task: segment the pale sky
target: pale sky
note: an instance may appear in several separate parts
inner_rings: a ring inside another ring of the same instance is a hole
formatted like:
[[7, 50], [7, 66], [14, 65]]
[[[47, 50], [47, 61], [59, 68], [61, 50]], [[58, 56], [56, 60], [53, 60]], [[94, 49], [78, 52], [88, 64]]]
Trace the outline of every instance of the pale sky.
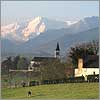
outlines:
[[25, 19], [34, 18], [36, 16], [41, 16], [53, 19], [64, 20], [74, 20], [81, 19], [87, 16], [99, 16], [99, 1], [2, 1], [1, 4], [1, 23], [2, 25], [12, 23], [16, 21], [27, 20]]

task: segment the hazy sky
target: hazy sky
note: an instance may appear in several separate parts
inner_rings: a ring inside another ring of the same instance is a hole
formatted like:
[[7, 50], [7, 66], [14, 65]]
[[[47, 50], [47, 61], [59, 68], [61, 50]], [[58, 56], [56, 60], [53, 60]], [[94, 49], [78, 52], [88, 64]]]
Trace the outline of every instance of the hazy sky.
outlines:
[[7, 24], [20, 20], [25, 20], [29, 18], [34, 18], [36, 16], [40, 16], [56, 19], [64, 20], [81, 19], [84, 17], [89, 16], [99, 16], [99, 1], [2, 1], [1, 4], [1, 21], [2, 25]]

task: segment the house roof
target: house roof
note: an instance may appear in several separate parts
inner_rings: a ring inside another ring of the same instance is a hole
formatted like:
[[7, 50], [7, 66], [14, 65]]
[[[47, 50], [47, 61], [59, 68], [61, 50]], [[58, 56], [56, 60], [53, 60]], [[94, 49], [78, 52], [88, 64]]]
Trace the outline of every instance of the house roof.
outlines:
[[99, 56], [97, 55], [91, 55], [89, 56], [84, 59], [84, 68], [99, 68]]

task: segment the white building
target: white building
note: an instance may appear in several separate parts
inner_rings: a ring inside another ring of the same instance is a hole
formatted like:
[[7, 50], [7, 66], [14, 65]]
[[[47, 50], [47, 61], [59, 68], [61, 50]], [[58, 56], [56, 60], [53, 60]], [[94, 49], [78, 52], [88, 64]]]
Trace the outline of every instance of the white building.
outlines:
[[78, 62], [78, 68], [75, 69], [75, 77], [84, 76], [85, 77], [89, 75], [99, 75], [99, 67], [97, 68], [83, 68], [83, 59], [79, 59]]

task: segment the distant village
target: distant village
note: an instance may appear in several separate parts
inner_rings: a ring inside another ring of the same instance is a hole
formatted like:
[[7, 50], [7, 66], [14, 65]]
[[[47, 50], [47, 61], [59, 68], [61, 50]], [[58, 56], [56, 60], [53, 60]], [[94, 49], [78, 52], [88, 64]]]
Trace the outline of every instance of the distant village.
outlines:
[[[8, 57], [6, 61], [5, 59], [2, 63], [1, 67], [2, 79], [4, 79], [4, 81], [3, 85], [6, 86], [6, 85], [9, 86], [9, 84], [14, 87], [19, 86], [31, 86], [43, 84], [52, 84], [72, 82], [99, 82], [99, 61], [98, 48], [95, 41], [92, 42], [96, 44], [92, 46], [90, 45], [92, 44], [88, 44], [88, 49], [85, 48], [85, 52], [84, 50], [84, 46], [83, 45], [74, 47], [71, 48], [69, 60], [68, 61], [68, 58], [66, 62], [62, 62], [61, 59], [61, 50], [59, 41], [55, 47], [54, 56], [52, 57], [34, 57], [30, 60], [25, 59], [27, 58], [16, 56], [17, 57], [13, 58], [13, 62], [11, 57]], [[22, 77], [19, 81], [19, 78], [18, 77]], [[18, 81], [14, 81], [17, 80], [18, 78]], [[17, 60], [20, 59], [19, 61]]]

